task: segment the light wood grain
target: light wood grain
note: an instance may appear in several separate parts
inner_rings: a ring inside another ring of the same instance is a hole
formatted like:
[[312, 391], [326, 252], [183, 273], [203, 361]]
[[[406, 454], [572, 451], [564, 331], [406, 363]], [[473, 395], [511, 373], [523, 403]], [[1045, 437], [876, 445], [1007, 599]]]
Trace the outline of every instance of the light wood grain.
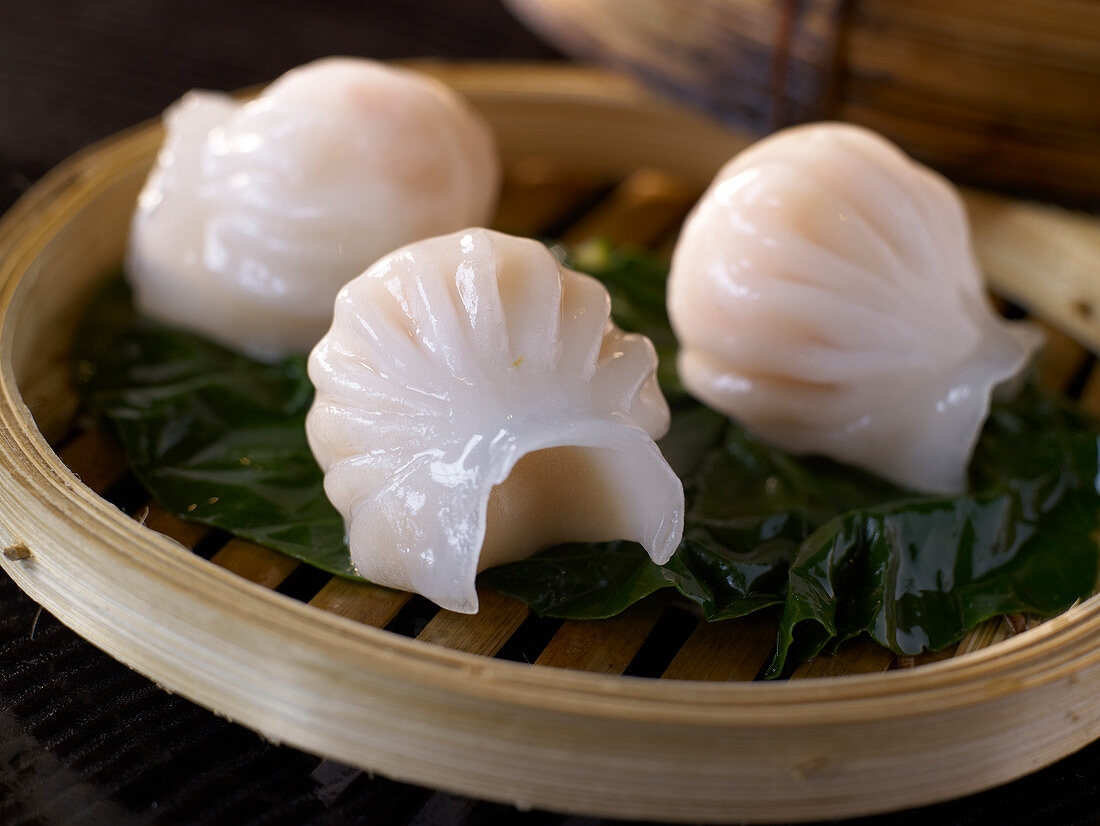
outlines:
[[386, 626], [410, 600], [411, 594], [384, 588], [370, 583], [352, 581], [334, 577], [310, 600], [310, 604], [320, 609], [348, 619], [378, 628]]
[[955, 656], [957, 652], [957, 645], [949, 645], [943, 649], [933, 652], [926, 652], [910, 657], [896, 657], [893, 667], [905, 669], [928, 665], [945, 660], [949, 659]]
[[863, 124], [883, 133], [926, 162], [959, 179], [1092, 206], [1100, 205], [1100, 159], [1095, 102], [1100, 98], [1100, 5], [1090, 0], [890, 0], [771, 2], [756, 0], [694, 0], [688, 13], [678, 0], [506, 0], [519, 16], [568, 52], [625, 70], [761, 134], [791, 123], [835, 119]]
[[210, 558], [212, 563], [231, 572], [244, 579], [267, 588], [274, 588], [281, 584], [299, 564], [295, 559], [253, 543], [238, 539], [232, 539]]
[[835, 655], [818, 657], [798, 666], [791, 675], [792, 680], [843, 676], [857, 674], [872, 674], [886, 672], [894, 662], [895, 658], [891, 652], [870, 640], [860, 637], [843, 644]]
[[[333, 579], [307, 605], [272, 590], [295, 564], [230, 542], [210, 563], [104, 501], [54, 454], [23, 400], [23, 388], [45, 387], [36, 374], [62, 368], [61, 349], [42, 350], [44, 339], [65, 340], [88, 295], [119, 259], [131, 205], [160, 138], [152, 126], [121, 136], [72, 159], [37, 186], [0, 224], [0, 542], [0, 565], [26, 591], [77, 632], [158, 682], [275, 740], [403, 780], [490, 799], [581, 814], [705, 822], [818, 820], [928, 803], [987, 788], [1052, 762], [1100, 736], [1100, 600], [1088, 600], [1046, 623], [960, 657], [894, 671], [775, 683], [738, 681], [752, 665], [702, 664], [708, 650], [721, 659], [724, 648], [697, 628], [665, 673], [686, 669], [725, 680], [639, 679], [616, 676], [640, 650], [656, 619], [646, 616], [584, 646], [581, 626], [558, 632], [544, 660], [564, 667], [506, 662], [382, 631], [409, 600], [404, 594]], [[467, 95], [495, 127], [509, 167], [533, 156], [582, 180], [621, 180], [640, 169], [656, 169], [698, 190], [745, 138], [645, 94], [617, 77], [571, 68], [428, 66]], [[1014, 286], [1011, 296], [1081, 341], [1095, 342], [1096, 323], [1072, 303], [1093, 294], [1097, 239], [1094, 220], [971, 193], [979, 251], [996, 283]], [[503, 611], [503, 628], [473, 630], [440, 619], [431, 632], [439, 642], [490, 652], [520, 615]], [[96, 490], [107, 489], [113, 480], [76, 438], [64, 450]], [[50, 420], [62, 409], [46, 399], [36, 409]], [[767, 659], [754, 636], [752, 663]]]
[[754, 679], [771, 658], [775, 648], [777, 623], [771, 616], [751, 615], [747, 617], [715, 623], [701, 622], [678, 652], [664, 673], [663, 679], [714, 681], [749, 681]]
[[988, 648], [1010, 637], [1010, 628], [999, 618], [994, 618], [986, 621], [973, 629], [958, 645], [953, 655], [958, 657]]
[[1094, 217], [1053, 206], [1014, 200], [974, 190], [964, 191], [975, 247], [984, 272], [993, 288], [1094, 351], [1100, 351], [1100, 280], [1096, 276], [1097, 255], [1100, 250], [1100, 223]]
[[186, 522], [165, 510], [162, 506], [155, 503], [151, 503], [144, 507], [138, 516], [139, 521], [147, 528], [176, 540], [186, 547], [192, 548], [205, 536], [210, 532], [208, 527], [192, 522]]
[[418, 641], [444, 646], [451, 649], [486, 656], [495, 655], [528, 616], [528, 607], [514, 599], [478, 587], [479, 611], [474, 616], [445, 611], [438, 613], [417, 636]]
[[536, 661], [536, 665], [607, 674], [621, 674], [631, 662], [660, 616], [662, 606], [654, 601], [647, 601], [634, 606], [617, 616], [603, 620], [581, 621], [571, 620], [564, 623]]
[[105, 433], [100, 426], [93, 426], [82, 431], [59, 451], [59, 456], [77, 477], [94, 492], [101, 494], [126, 474], [128, 466], [125, 454], [120, 445]]

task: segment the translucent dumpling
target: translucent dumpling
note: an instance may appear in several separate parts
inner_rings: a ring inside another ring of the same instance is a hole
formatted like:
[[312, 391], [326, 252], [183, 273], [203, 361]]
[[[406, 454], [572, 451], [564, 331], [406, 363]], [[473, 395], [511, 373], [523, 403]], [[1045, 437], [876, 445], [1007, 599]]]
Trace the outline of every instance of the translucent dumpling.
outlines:
[[501, 178], [491, 130], [463, 99], [439, 83], [421, 74], [361, 59], [328, 58], [291, 70], [246, 104], [220, 93], [192, 91], [165, 112], [166, 138], [132, 221], [127, 270], [142, 312], [193, 329], [260, 358], [271, 359], [292, 351], [307, 352], [330, 325], [333, 300], [341, 285], [399, 245], [491, 220]]
[[971, 248], [965, 211], [958, 195], [942, 177], [908, 158], [898, 148], [866, 129], [838, 124], [816, 124], [789, 129], [757, 143], [727, 163], [688, 219], [674, 253], [668, 293], [669, 312], [681, 346], [678, 368], [691, 393], [778, 445], [793, 452], [820, 454], [861, 467], [919, 491], [948, 492], [964, 489], [969, 458], [988, 412], [992, 389], [1020, 373], [1041, 341], [1037, 330], [1005, 321], [991, 309]]
[[609, 321], [610, 296], [598, 281], [563, 267], [543, 245], [481, 228], [419, 242], [384, 257], [338, 293], [332, 327], [310, 355], [309, 372], [318, 394], [306, 422], [310, 445], [325, 474], [325, 491], [348, 525], [352, 561], [364, 577], [387, 586], [416, 591], [451, 611], [476, 612], [475, 573], [559, 542], [628, 539], [641, 543], [657, 563], [666, 562], [681, 540], [684, 504], [682, 486], [653, 441], [667, 430], [670, 412], [655, 380], [656, 353], [645, 336], [625, 333]]

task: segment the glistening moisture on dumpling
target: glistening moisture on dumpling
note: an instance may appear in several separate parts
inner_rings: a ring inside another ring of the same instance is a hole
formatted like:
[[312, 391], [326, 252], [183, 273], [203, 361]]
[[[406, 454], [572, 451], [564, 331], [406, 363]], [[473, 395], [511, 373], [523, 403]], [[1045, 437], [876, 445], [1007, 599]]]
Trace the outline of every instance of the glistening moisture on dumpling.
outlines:
[[919, 491], [954, 492], [964, 489], [970, 456], [989, 411], [992, 390], [1021, 373], [1041, 342], [1041, 334], [1027, 325], [1005, 322], [990, 306], [970, 244], [966, 214], [959, 196], [944, 178], [917, 163], [880, 136], [860, 127], [827, 123], [791, 128], [761, 141], [732, 159], [720, 172], [687, 221], [674, 253], [668, 291], [669, 314], [681, 345], [678, 369], [689, 392], [791, 452], [820, 454], [861, 467]]
[[311, 354], [308, 371], [317, 393], [306, 423], [310, 445], [325, 474], [325, 492], [346, 521], [352, 561], [363, 576], [382, 585], [416, 591], [449, 610], [477, 612], [476, 572], [560, 542], [626, 539], [640, 542], [658, 564], [666, 562], [679, 544], [683, 528], [684, 488], [653, 440], [668, 430], [670, 412], [655, 379], [656, 353], [647, 337], [623, 332], [609, 320], [610, 298], [597, 280], [563, 267], [544, 245], [481, 228], [416, 243], [385, 256], [338, 293], [332, 327]]
[[493, 137], [486, 123], [457, 94], [425, 75], [361, 59], [326, 58], [290, 71], [250, 102], [240, 102], [223, 93], [191, 91], [165, 113], [166, 138], [133, 217], [126, 267], [138, 307], [147, 315], [197, 331], [258, 358], [273, 359], [290, 352], [308, 352], [330, 325], [333, 299], [340, 287], [388, 251], [415, 240], [490, 221], [501, 178]]

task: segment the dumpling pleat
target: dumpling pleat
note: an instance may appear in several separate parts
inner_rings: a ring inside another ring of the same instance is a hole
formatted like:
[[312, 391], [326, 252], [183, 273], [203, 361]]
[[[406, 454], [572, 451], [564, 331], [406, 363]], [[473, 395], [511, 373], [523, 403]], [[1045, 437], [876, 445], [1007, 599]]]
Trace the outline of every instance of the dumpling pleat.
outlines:
[[1036, 332], [996, 317], [985, 293], [967, 235], [967, 222], [961, 200], [941, 177], [911, 161], [886, 141], [861, 127], [823, 123], [786, 130], [758, 143], [728, 163], [689, 217], [674, 253], [668, 296], [670, 317], [681, 344], [680, 377], [692, 393], [788, 451], [819, 454], [863, 467], [918, 491], [955, 492], [965, 487], [966, 468], [995, 387], [1015, 377], [1025, 366], [1040, 342]]
[[544, 245], [479, 228], [423, 241], [386, 256], [340, 292], [331, 330], [312, 352], [309, 371], [317, 393], [306, 423], [310, 444], [325, 473], [325, 492], [346, 521], [352, 560], [362, 575], [383, 585], [414, 590], [454, 611], [477, 610], [475, 576], [482, 567], [526, 555], [552, 542], [623, 539], [639, 541], [657, 561], [665, 561], [681, 540], [683, 512], [683, 487], [652, 440], [668, 430], [669, 410], [655, 380], [656, 352], [647, 338], [622, 332], [609, 321], [610, 298], [597, 281], [563, 268]]

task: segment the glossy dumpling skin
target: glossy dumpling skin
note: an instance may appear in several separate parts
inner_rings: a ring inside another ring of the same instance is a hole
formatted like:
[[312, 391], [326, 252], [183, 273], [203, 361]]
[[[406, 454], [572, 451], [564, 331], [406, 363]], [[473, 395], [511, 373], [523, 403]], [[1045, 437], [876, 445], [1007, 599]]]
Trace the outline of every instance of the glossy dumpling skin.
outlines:
[[736, 419], [761, 436], [792, 452], [821, 454], [869, 470], [905, 486], [926, 492], [956, 492], [965, 488], [967, 466], [996, 387], [1019, 374], [1040, 344], [1040, 333], [1027, 325], [1005, 322], [990, 306], [970, 244], [967, 219], [960, 197], [942, 177], [913, 161], [880, 136], [856, 126], [825, 123], [787, 129], [748, 148], [724, 167], [688, 219], [674, 253], [668, 292], [669, 312], [681, 346], [678, 369], [692, 394]]
[[669, 410], [654, 378], [657, 361], [652, 343], [643, 336], [625, 333], [609, 321], [610, 300], [606, 289], [594, 279], [563, 267], [541, 243], [482, 229], [470, 230], [422, 241], [387, 255], [339, 291], [332, 327], [310, 355], [309, 374], [318, 392], [306, 422], [309, 442], [325, 476], [325, 492], [347, 522], [352, 562], [363, 576], [379, 584], [418, 592], [451, 611], [477, 612], [476, 572], [560, 542], [629, 539], [641, 543], [657, 563], [666, 562], [681, 540], [684, 505], [682, 485], [653, 442], [669, 428]]
[[253, 100], [243, 104], [222, 93], [191, 91], [165, 112], [166, 139], [140, 197], [131, 226], [127, 270], [140, 309], [151, 316], [192, 329], [261, 359], [275, 359], [289, 352], [308, 352], [330, 325], [333, 299], [340, 287], [383, 254], [405, 243], [491, 220], [501, 179], [493, 138], [487, 124], [458, 95], [427, 76], [362, 59], [328, 58], [289, 71]]

